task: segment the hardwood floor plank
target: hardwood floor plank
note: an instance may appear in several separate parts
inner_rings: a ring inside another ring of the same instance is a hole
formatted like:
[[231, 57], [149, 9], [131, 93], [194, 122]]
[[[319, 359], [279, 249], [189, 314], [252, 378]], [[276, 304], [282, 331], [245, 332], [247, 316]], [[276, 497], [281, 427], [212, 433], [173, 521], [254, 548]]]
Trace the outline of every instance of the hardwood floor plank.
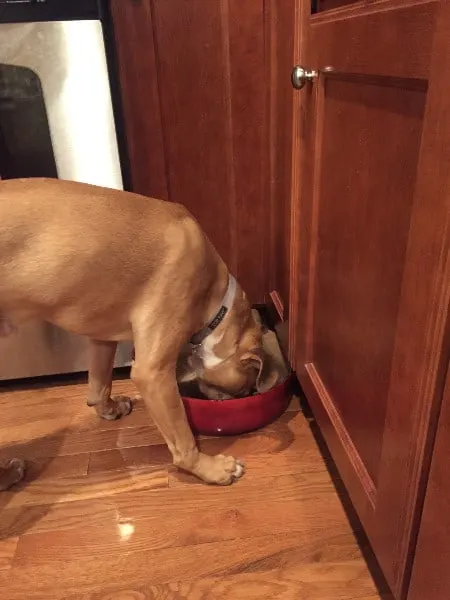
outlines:
[[[326, 470], [325, 465], [320, 461], [317, 449], [305, 446], [300, 441], [281, 451], [267, 454], [246, 452], [244, 443], [237, 443], [235, 448], [225, 450], [244, 460], [246, 467], [246, 479], [258, 481], [263, 488], [271, 481], [272, 477], [282, 474], [293, 474], [312, 473]], [[198, 486], [199, 482], [195, 477], [170, 466], [169, 471], [169, 486], [173, 488], [184, 488], [188, 486]], [[304, 452], [298, 451], [303, 446]], [[214, 454], [208, 449], [207, 454]]]
[[2, 425], [1, 445], [3, 449], [6, 445], [15, 445], [26, 439], [28, 441], [51, 436], [61, 436], [64, 432], [68, 430], [73, 419], [73, 415], [72, 411], [63, 411], [53, 409], [53, 416], [41, 416], [39, 412], [34, 419], [24, 417], [17, 422], [13, 422], [14, 417], [10, 416]]
[[161, 435], [154, 425], [151, 423], [150, 425], [144, 424], [138, 427], [132, 428], [126, 428], [118, 430], [117, 444], [117, 448], [125, 448], [141, 446], [160, 445], [165, 442], [164, 441]]
[[[25, 478], [24, 482], [30, 482], [36, 479], [63, 477], [80, 477], [87, 474], [89, 463], [89, 454], [81, 454], [62, 457], [43, 457], [39, 458], [35, 456], [27, 457], [27, 465]], [[6, 462], [8, 454], [14, 454], [10, 449], [8, 453], [0, 451], [0, 463]], [[24, 453], [19, 453], [20, 457], [24, 459]]]
[[133, 411], [125, 418], [118, 419], [114, 421], [108, 421], [99, 419], [95, 411], [92, 407], [88, 407], [85, 402], [79, 406], [73, 417], [70, 426], [70, 431], [74, 432], [87, 431], [96, 431], [122, 429], [137, 427], [144, 425], [153, 426], [153, 423], [145, 408], [142, 400], [137, 401], [133, 400]]
[[2, 460], [17, 456], [29, 460], [60, 456], [65, 456], [130, 447], [162, 444], [163, 440], [153, 424], [123, 429], [115, 428], [95, 430], [72, 431], [68, 429], [64, 431], [59, 431], [56, 435], [46, 436], [29, 442], [9, 444], [1, 447], [0, 452]]
[[118, 450], [112, 450], [100, 452], [94, 452], [90, 454], [89, 467], [89, 473], [95, 473], [107, 471], [111, 471], [133, 469], [145, 466], [156, 466], [168, 468], [172, 463], [171, 455], [166, 445], [161, 443], [161, 445], [145, 446], [130, 448], [125, 448]]
[[[332, 488], [329, 475], [325, 470], [315, 473], [279, 476], [267, 482], [264, 488], [264, 502], [261, 501], [261, 481], [244, 478], [236, 485], [224, 488], [203, 485], [186, 487], [181, 494], [179, 489], [163, 488], [150, 495], [146, 489], [133, 490], [100, 498], [52, 504], [48, 506], [28, 505], [3, 510], [0, 525], [0, 536], [50, 532], [62, 529], [86, 529], [107, 528], [110, 520], [115, 529], [118, 521], [132, 521], [137, 524], [145, 523], [145, 530], [154, 537], [163, 531], [170, 544], [175, 544], [177, 539], [186, 538], [210, 541], [236, 536], [240, 528], [249, 532], [267, 534], [272, 532], [272, 528], [279, 531], [301, 530], [309, 525], [313, 528], [320, 528], [325, 521], [331, 526], [349, 528], [342, 507]], [[178, 526], [180, 522], [185, 522], [180, 532]]]
[[53, 435], [45, 436], [25, 442], [5, 445], [1, 449], [1, 455], [3, 459], [15, 456], [18, 456], [26, 460], [43, 459], [52, 457], [76, 455], [89, 452], [113, 449], [117, 448], [118, 430], [108, 430], [77, 432], [73, 433], [68, 428], [65, 430], [60, 430]]
[[[213, 599], [234, 600], [248, 600], [254, 598], [261, 600], [380, 600], [372, 580], [367, 575], [365, 562], [356, 560], [351, 562], [317, 563], [293, 569], [281, 568], [255, 575], [246, 573], [229, 577], [207, 578], [186, 582], [181, 582], [157, 585], [143, 585], [136, 588], [125, 588], [119, 584], [108, 587], [108, 591], [103, 590], [82, 596], [83, 600], [181, 600], [209, 600]], [[78, 600], [82, 597], [78, 595], [65, 600]]]
[[[58, 530], [51, 533], [26, 535], [20, 538], [14, 560], [14, 566], [28, 567], [37, 565], [44, 566], [60, 562], [67, 563], [67, 569], [74, 563], [83, 562], [87, 556], [108, 556], [107, 560], [116, 561], [124, 554], [135, 556], [147, 552], [158, 552], [164, 550], [172, 552], [183, 548], [201, 554], [198, 546], [208, 546], [213, 543], [235, 542], [237, 546], [251, 539], [256, 547], [265, 541], [266, 537], [275, 534], [282, 539], [297, 532], [299, 542], [303, 547], [310, 546], [316, 548], [319, 556], [329, 542], [347, 540], [348, 531], [336, 525], [336, 515], [330, 518], [329, 525], [335, 527], [332, 537], [324, 525], [316, 524], [309, 528], [305, 525], [289, 529], [285, 521], [273, 529], [272, 534], [260, 533], [253, 522], [248, 527], [239, 522], [240, 517], [244, 520], [247, 514], [241, 515], [232, 509], [222, 516], [226, 520], [223, 531], [208, 531], [208, 527], [217, 527], [219, 517], [211, 517], [197, 527], [184, 527], [181, 517], [173, 520], [180, 532], [173, 530], [167, 531], [153, 519], [137, 523], [127, 520], [121, 520], [104, 528], [96, 527], [82, 540], [76, 529]], [[270, 517], [270, 523], [274, 522], [276, 518]]]
[[287, 409], [287, 412], [299, 412], [300, 410], [300, 400], [297, 396], [293, 396], [291, 399]]
[[[153, 510], [137, 509], [133, 501], [145, 502], [144, 494], [127, 494], [119, 499], [128, 501], [129, 505], [125, 506], [119, 502], [115, 505], [115, 519], [105, 518], [105, 507], [98, 514], [81, 502], [78, 507], [68, 506], [69, 518], [63, 509], [59, 511], [59, 519], [51, 521], [46, 528], [34, 533], [29, 532], [20, 539], [20, 555], [30, 555], [33, 561], [34, 549], [39, 547], [40, 559], [62, 549], [70, 550], [71, 559], [77, 559], [87, 553], [96, 555], [100, 547], [111, 553], [117, 550], [129, 552], [146, 549], [151, 550], [208, 543], [218, 541], [297, 532], [303, 538], [328, 530], [344, 534], [348, 529], [342, 507], [330, 490], [324, 473], [312, 482], [296, 476], [282, 476], [273, 480], [271, 488], [263, 503], [255, 500], [246, 503], [246, 496], [255, 491], [254, 486], [236, 487], [233, 493], [228, 494], [227, 503], [217, 507], [217, 497], [189, 492], [184, 499], [170, 491], [158, 493], [157, 508], [148, 496], [147, 501]], [[80, 538], [79, 527], [85, 527], [89, 532], [89, 538]], [[78, 508], [78, 515], [74, 515], [74, 508]], [[114, 504], [115, 499], [111, 498], [110, 504]]]
[[[98, 425], [98, 429], [80, 427], [78, 421], [73, 430], [69, 426], [61, 428], [53, 426], [54, 434], [45, 434], [35, 439], [29, 439], [26, 426], [21, 431], [22, 439], [28, 441], [16, 441], [11, 444], [5, 443], [2, 435], [2, 447], [0, 447], [0, 460], [4, 461], [17, 456], [29, 461], [59, 456], [67, 456], [89, 452], [98, 452], [119, 449], [158, 445], [163, 445], [163, 439], [145, 411], [141, 410], [136, 418], [145, 423], [136, 427], [126, 426], [127, 421], [133, 414], [122, 420], [108, 422], [92, 417]], [[286, 413], [280, 420], [264, 429], [263, 433], [257, 432], [241, 438], [200, 438], [200, 446], [213, 455], [216, 451], [231, 451], [233, 442], [256, 437], [260, 440], [261, 452], [269, 452], [286, 447], [301, 435], [309, 435], [306, 423], [300, 413]], [[54, 406], [54, 424], [58, 423], [58, 408]]]
[[[0, 523], [0, 539], [30, 533], [52, 531], [65, 528], [76, 528], [81, 531], [93, 524], [114, 521], [117, 517], [117, 503], [122, 494], [114, 495], [114, 503], [111, 496], [70, 502], [47, 504], [38, 504], [15, 507], [2, 508]], [[5, 506], [0, 496], [0, 507]], [[125, 493], [124, 499], [128, 498]]]
[[26, 483], [10, 491], [3, 492], [0, 498], [1, 506], [10, 508], [26, 506], [73, 502], [79, 500], [84, 500], [108, 496], [129, 491], [142, 490], [148, 491], [154, 489], [168, 487], [168, 474], [166, 469], [155, 469], [150, 467], [130, 472], [107, 472], [90, 476], [75, 477], [39, 478], [31, 483]]
[[0, 571], [7, 570], [11, 568], [13, 557], [14, 557], [19, 539], [18, 537], [10, 537], [2, 540], [0, 537]]
[[3, 588], [9, 600], [13, 599], [19, 590], [34, 590], [50, 594], [55, 588], [55, 573], [58, 574], [58, 591], [68, 594], [87, 593], [107, 587], [113, 579], [127, 586], [135, 586], [144, 578], [154, 584], [161, 584], [173, 581], [190, 581], [205, 577], [233, 576], [245, 572], [257, 574], [279, 568], [293, 569], [300, 563], [330, 562], [339, 560], [348, 561], [360, 559], [360, 552], [350, 532], [333, 535], [324, 530], [321, 534], [301, 538], [297, 533], [293, 534], [260, 537], [256, 540], [251, 538], [150, 551], [144, 550], [129, 552], [124, 550], [99, 552], [96, 556], [88, 553], [72, 561], [69, 548], [68, 553], [56, 548], [51, 557], [43, 553], [43, 546], [37, 546], [33, 559], [27, 558], [31, 549], [23, 545], [28, 543], [24, 536], [19, 542], [7, 586]]
[[[289, 431], [283, 431], [282, 425], [271, 431], [237, 437], [199, 439], [199, 446], [202, 451], [210, 455], [222, 453], [229, 454], [240, 457], [245, 460], [249, 468], [248, 472], [255, 476], [263, 475], [272, 476], [281, 473], [294, 473], [321, 470], [325, 468], [322, 462], [317, 448], [312, 446], [303, 423], [294, 423]], [[104, 470], [118, 470], [147, 465], [154, 465], [167, 466], [172, 464], [171, 456], [165, 444], [163, 445], [142, 446], [92, 453], [89, 466], [89, 472], [96, 472]], [[128, 442], [135, 443], [140, 443], [140, 436], [128, 437]], [[180, 481], [195, 480], [181, 477]], [[296, 460], [299, 455], [302, 460]]]

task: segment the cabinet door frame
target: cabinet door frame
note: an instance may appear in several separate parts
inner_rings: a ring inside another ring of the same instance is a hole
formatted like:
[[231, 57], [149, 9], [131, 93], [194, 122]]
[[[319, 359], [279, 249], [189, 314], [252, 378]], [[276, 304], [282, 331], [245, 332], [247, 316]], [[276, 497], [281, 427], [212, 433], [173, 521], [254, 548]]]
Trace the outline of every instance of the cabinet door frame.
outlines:
[[448, 529], [450, 525], [450, 481], [448, 477], [448, 447], [450, 439], [450, 370], [448, 370], [447, 381], [438, 426], [430, 472], [428, 480], [423, 513], [421, 517], [409, 591], [407, 600], [439, 600], [450, 597], [450, 579], [448, 571], [448, 566], [450, 558], [450, 547], [448, 543]]
[[[294, 119], [296, 128], [293, 151], [292, 244], [292, 279], [290, 335], [290, 356], [311, 407], [388, 581], [396, 597], [405, 597], [419, 517], [425, 492], [424, 482], [427, 475], [448, 358], [448, 332], [450, 295], [449, 208], [444, 184], [449, 170], [448, 157], [443, 157], [443, 139], [439, 122], [442, 117], [437, 101], [439, 95], [450, 102], [449, 85], [445, 90], [442, 81], [441, 40], [438, 34], [431, 56], [431, 66], [422, 139], [404, 272], [402, 280], [399, 315], [397, 322], [378, 485], [376, 489], [341, 418], [315, 368], [311, 352], [312, 318], [312, 282], [314, 273], [314, 225], [317, 221], [317, 204], [311, 201], [313, 190], [304, 181], [315, 167], [310, 153], [316, 138], [320, 140], [320, 122], [316, 121], [313, 127], [307, 126], [321, 100], [321, 89], [325, 75], [321, 75], [312, 94], [300, 90]], [[384, 5], [384, 9], [405, 9], [415, 4], [447, 11], [448, 1], [415, 3], [380, 0], [370, 5], [351, 5], [332, 12], [343, 18], [374, 12]], [[309, 15], [299, 0], [301, 22], [297, 23], [296, 62], [305, 63], [308, 53]], [[413, 327], [421, 332], [412, 349], [409, 333]], [[410, 395], [417, 397], [412, 411], [405, 399]], [[398, 423], [402, 423], [403, 443], [397, 439]], [[418, 266], [421, 271], [421, 286], [417, 289]]]

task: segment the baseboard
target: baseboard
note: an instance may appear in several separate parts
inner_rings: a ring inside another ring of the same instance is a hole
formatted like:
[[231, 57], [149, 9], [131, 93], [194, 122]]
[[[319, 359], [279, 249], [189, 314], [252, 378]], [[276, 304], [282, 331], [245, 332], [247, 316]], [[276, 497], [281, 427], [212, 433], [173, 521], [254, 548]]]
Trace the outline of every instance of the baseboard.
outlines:
[[279, 317], [279, 320], [284, 321], [284, 304], [279, 294], [276, 290], [273, 290], [269, 295], [271, 302], [272, 303], [275, 310]]
[[280, 296], [277, 291], [274, 290], [266, 295], [265, 300], [265, 309], [268, 315], [270, 315], [270, 320], [273, 327], [274, 328], [280, 323], [284, 322], [284, 306]]

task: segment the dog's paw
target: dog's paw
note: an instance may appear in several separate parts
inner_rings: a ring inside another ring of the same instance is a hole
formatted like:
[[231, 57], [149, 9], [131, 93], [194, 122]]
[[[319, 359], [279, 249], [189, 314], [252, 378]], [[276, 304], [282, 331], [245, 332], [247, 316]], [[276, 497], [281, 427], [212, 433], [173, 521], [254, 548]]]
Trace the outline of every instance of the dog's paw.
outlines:
[[201, 454], [197, 463], [195, 470], [195, 474], [199, 476], [204, 481], [211, 484], [225, 485], [229, 485], [242, 477], [245, 471], [245, 466], [243, 462], [231, 456], [217, 455], [213, 457]]
[[25, 462], [22, 460], [17, 458], [13, 458], [6, 464], [5, 468], [0, 471], [0, 491], [6, 490], [23, 479], [25, 472]]
[[131, 399], [125, 396], [116, 396], [111, 398], [108, 403], [100, 414], [101, 418], [108, 420], [115, 420], [127, 415], [131, 413], [132, 409], [132, 403]]

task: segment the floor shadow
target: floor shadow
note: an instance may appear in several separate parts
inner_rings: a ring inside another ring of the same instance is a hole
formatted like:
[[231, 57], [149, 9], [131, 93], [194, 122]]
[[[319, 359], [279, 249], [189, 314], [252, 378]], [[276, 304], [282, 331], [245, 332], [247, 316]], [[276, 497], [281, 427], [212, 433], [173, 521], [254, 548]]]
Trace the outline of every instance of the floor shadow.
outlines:
[[332, 481], [346, 514], [348, 520], [375, 584], [380, 597], [384, 600], [394, 600], [394, 598], [373, 551], [370, 543], [343, 482], [340, 476], [336, 465], [332, 457], [322, 434], [306, 399], [299, 385], [298, 389], [302, 410], [309, 423], [310, 428], [323, 459], [331, 476]]
[[293, 411], [286, 412], [273, 422], [260, 429], [243, 434], [231, 436], [225, 436], [209, 438], [208, 442], [212, 439], [217, 440], [217, 445], [221, 446], [223, 450], [230, 448], [236, 439], [243, 439], [246, 437], [251, 437], [263, 435], [274, 440], [277, 444], [271, 451], [271, 453], [278, 453], [283, 451], [290, 447], [295, 440], [295, 434], [288, 426], [297, 413]]
[[[37, 479], [43, 476], [51, 464], [55, 459], [67, 433], [67, 429], [61, 429], [51, 435], [21, 443], [11, 443], [4, 447], [0, 447], [0, 464], [4, 464], [8, 459], [15, 457], [25, 459], [27, 469], [24, 479], [9, 490], [0, 493], [0, 540], [19, 536], [25, 533], [47, 514], [52, 505], [13, 506], [13, 498], [27, 486]], [[52, 456], [45, 456], [51, 452]]]

